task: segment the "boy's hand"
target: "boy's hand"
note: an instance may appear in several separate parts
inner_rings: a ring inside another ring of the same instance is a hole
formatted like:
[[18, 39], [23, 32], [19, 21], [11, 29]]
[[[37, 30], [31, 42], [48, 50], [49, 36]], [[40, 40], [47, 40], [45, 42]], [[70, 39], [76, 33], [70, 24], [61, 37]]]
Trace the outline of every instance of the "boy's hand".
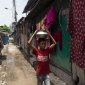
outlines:
[[50, 34], [49, 30], [47, 29], [44, 30], [49, 34]]
[[31, 37], [30, 38], [28, 42], [30, 44], [32, 40], [35, 35], [39, 30], [38, 28], [36, 31], [35, 29], [35, 31]]
[[39, 30], [41, 29], [37, 29], [35, 32], [35, 35]]

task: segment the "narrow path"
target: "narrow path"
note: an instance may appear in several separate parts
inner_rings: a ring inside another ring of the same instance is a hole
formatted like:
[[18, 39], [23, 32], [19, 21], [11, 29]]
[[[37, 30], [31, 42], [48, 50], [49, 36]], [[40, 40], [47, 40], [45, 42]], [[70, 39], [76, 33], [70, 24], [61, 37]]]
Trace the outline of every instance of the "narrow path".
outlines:
[[16, 48], [18, 47], [14, 46], [11, 42], [8, 46], [8, 49], [7, 60], [2, 63], [4, 68], [4, 66], [6, 66], [5, 69], [6, 74], [7, 72], [6, 80], [5, 80], [7, 83], [7, 85], [37, 85], [36, 82], [37, 82], [35, 72], [33, 68], [31, 66], [25, 59], [23, 56], [25, 56]]
[[[10, 45], [6, 46], [5, 47], [2, 52], [2, 53], [7, 55], [6, 59], [4, 61], [3, 59], [2, 66], [0, 66], [0, 85], [37, 85], [37, 80], [36, 76], [35, 71], [28, 61], [23, 57], [26, 56], [22, 54], [19, 50], [13, 43], [9, 43], [9, 44]], [[61, 80], [56, 76], [54, 76], [51, 72], [50, 77], [52, 82], [53, 80], [53, 83], [56, 83], [53, 85], [66, 85], [65, 82], [64, 82]]]

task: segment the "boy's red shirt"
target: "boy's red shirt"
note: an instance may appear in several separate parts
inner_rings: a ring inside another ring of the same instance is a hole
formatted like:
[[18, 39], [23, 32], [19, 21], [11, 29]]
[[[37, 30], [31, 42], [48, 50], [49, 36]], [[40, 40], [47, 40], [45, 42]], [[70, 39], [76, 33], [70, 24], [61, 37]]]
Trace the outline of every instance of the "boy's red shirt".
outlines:
[[44, 50], [37, 49], [33, 49], [33, 52], [36, 56], [37, 63], [36, 67], [36, 71], [37, 75], [45, 74], [49, 74], [50, 73], [49, 62], [49, 56], [51, 49], [52, 48], [47, 47], [49, 48], [47, 48]]

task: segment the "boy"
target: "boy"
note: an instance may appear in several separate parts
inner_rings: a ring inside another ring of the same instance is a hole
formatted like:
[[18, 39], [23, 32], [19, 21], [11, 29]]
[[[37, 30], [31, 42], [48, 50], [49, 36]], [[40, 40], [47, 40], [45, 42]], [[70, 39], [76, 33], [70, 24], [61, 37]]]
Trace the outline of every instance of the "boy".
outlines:
[[51, 51], [51, 50], [56, 44], [56, 42], [51, 35], [49, 31], [45, 29], [49, 36], [53, 42], [53, 44], [46, 48], [46, 42], [45, 38], [39, 38], [38, 41], [39, 48], [34, 47], [31, 43], [32, 40], [35, 35], [39, 30], [36, 30], [29, 40], [28, 42], [29, 46], [33, 49], [33, 51], [36, 56], [37, 63], [36, 68], [37, 77], [38, 81], [38, 85], [43, 85], [43, 81], [44, 83], [44, 85], [50, 85], [49, 72], [50, 74], [49, 63], [49, 55]]

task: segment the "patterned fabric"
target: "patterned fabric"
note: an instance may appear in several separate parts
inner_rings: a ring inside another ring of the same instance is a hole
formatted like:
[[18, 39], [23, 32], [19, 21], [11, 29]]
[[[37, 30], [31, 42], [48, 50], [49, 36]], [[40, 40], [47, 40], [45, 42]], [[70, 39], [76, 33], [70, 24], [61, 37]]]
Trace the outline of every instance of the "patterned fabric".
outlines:
[[69, 16], [69, 20], [68, 31], [70, 32], [71, 36], [71, 61], [75, 63], [80, 67], [83, 69], [85, 69], [85, 0], [70, 0], [70, 7]]

